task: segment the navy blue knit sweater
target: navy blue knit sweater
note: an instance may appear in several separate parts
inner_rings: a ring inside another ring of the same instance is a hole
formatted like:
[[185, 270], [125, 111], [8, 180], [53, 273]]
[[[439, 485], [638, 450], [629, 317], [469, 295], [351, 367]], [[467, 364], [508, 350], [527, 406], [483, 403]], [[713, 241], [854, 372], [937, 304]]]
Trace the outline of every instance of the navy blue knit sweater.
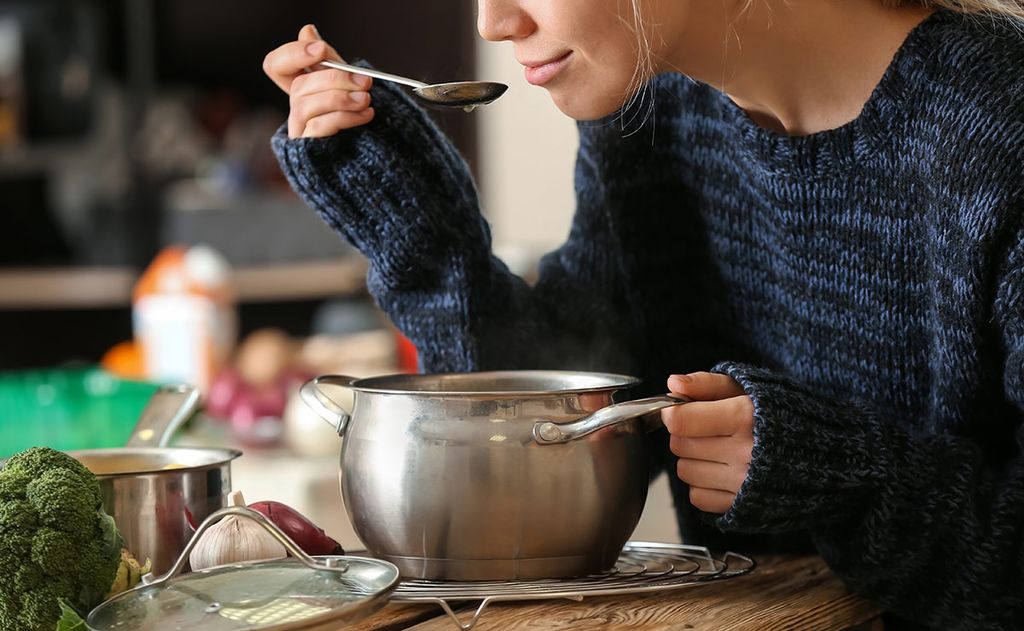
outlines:
[[[713, 522], [720, 530], [750, 533], [804, 533], [847, 584], [900, 615], [942, 629], [1024, 628], [1024, 41], [1010, 26], [939, 11], [911, 32], [858, 119], [838, 129], [791, 138], [758, 127], [722, 93], [677, 75], [656, 77], [657, 111], [646, 132], [626, 137], [612, 121], [581, 124], [576, 179], [578, 204], [569, 240], [541, 262], [539, 281], [530, 287], [492, 255], [489, 231], [464, 163], [428, 119], [400, 90], [379, 82], [373, 91], [377, 118], [371, 125], [326, 139], [288, 140], [282, 129], [273, 143], [284, 170], [300, 195], [370, 260], [369, 287], [376, 300], [418, 347], [426, 371], [553, 367], [633, 372], [661, 389], [668, 374], [713, 368], [738, 379], [755, 404], [755, 447], [749, 473], [731, 510]], [[686, 537], [701, 536], [678, 484], [677, 502]]]

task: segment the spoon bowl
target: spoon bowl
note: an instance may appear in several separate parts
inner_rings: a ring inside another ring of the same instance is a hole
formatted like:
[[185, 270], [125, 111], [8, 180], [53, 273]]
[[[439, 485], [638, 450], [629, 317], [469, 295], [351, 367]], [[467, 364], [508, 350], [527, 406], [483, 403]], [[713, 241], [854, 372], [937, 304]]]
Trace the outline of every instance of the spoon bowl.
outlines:
[[413, 88], [413, 92], [421, 99], [430, 103], [450, 107], [459, 107], [469, 111], [478, 106], [490, 104], [505, 93], [509, 87], [501, 83], [481, 81], [466, 81], [429, 84], [404, 77], [367, 68], [331, 61], [322, 61], [319, 66], [340, 70], [406, 85]]
[[436, 104], [454, 107], [473, 107], [489, 104], [504, 94], [509, 87], [502, 83], [478, 81], [463, 81], [428, 85], [424, 87], [414, 89], [414, 93], [424, 100]]

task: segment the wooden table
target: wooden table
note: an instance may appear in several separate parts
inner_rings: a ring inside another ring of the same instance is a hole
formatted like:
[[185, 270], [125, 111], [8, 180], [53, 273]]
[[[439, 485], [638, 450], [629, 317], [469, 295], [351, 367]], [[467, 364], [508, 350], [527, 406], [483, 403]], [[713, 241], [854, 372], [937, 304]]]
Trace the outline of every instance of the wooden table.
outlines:
[[[484, 612], [474, 631], [545, 629], [571, 629], [577, 631], [627, 628], [648, 631], [688, 630], [705, 631], [777, 631], [795, 629], [823, 631], [878, 631], [882, 629], [880, 607], [849, 592], [818, 557], [775, 556], [757, 558], [758, 566], [749, 574], [722, 581], [684, 587], [678, 591], [634, 597], [610, 597], [587, 599], [581, 602], [557, 601], [493, 604]], [[436, 605], [395, 605], [388, 606], [372, 617], [348, 629], [359, 631], [390, 631], [402, 629], [421, 631], [458, 631], [451, 619]], [[461, 611], [463, 620], [470, 620], [473, 606]]]

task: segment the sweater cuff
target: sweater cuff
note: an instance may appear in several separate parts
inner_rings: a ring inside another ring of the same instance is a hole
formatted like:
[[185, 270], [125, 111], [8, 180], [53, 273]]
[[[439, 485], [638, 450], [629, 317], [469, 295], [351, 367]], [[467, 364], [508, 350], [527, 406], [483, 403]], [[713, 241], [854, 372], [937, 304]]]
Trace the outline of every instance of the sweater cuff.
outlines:
[[720, 529], [740, 532], [787, 532], [816, 529], [841, 522], [860, 508], [882, 484], [888, 455], [882, 433], [885, 429], [866, 402], [833, 400], [772, 371], [726, 361], [714, 367], [711, 371], [733, 377], [752, 400], [754, 409], [754, 444], [748, 473], [730, 510], [715, 520]]

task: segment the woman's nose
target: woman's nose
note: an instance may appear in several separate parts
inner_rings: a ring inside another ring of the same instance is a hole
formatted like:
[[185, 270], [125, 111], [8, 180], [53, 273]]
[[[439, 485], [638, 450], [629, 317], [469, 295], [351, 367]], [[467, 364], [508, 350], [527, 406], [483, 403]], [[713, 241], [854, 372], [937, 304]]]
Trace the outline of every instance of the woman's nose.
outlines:
[[534, 28], [532, 20], [520, 5], [520, 0], [478, 0], [478, 19], [477, 24], [480, 35], [486, 40], [495, 42], [521, 39], [531, 34]]

